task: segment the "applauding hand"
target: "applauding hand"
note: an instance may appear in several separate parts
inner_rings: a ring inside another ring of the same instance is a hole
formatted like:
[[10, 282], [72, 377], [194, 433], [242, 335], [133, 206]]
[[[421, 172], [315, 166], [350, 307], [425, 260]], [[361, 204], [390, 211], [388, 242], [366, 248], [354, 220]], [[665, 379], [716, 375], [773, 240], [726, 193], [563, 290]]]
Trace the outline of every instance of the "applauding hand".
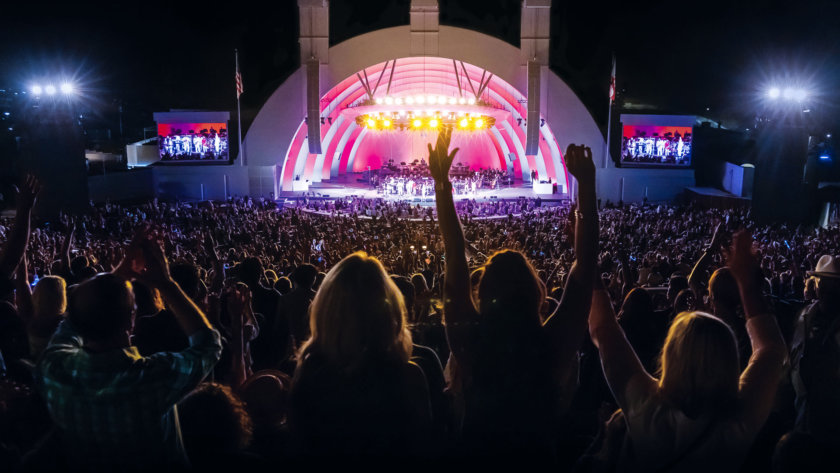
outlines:
[[16, 188], [17, 194], [16, 201], [19, 210], [31, 210], [34, 206], [41, 188], [41, 186], [37, 178], [30, 174], [28, 174], [20, 187]]
[[578, 146], [573, 144], [569, 144], [566, 151], [565, 159], [567, 168], [572, 175], [582, 184], [594, 184], [595, 168], [592, 158], [592, 153], [590, 148], [582, 145]]

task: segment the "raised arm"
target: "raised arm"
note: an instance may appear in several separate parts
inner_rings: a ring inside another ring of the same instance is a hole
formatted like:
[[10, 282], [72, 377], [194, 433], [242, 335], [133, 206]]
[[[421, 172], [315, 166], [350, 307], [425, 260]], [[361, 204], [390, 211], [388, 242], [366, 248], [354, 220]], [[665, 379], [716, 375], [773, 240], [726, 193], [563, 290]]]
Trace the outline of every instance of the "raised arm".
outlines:
[[34, 314], [32, 302], [32, 295], [29, 283], [28, 273], [27, 258], [23, 257], [16, 271], [15, 284], [15, 288], [17, 307], [17, 313], [25, 322], [29, 322]]
[[608, 384], [619, 406], [624, 409], [628, 409], [628, 399], [635, 397], [627, 395], [631, 392], [643, 395], [651, 395], [657, 390], [657, 382], [646, 371], [626, 337], [616, 318], [608, 293], [602, 286], [592, 292], [592, 304], [589, 319], [589, 330], [592, 341], [599, 350], [603, 370]]
[[0, 276], [10, 280], [14, 274], [25, 252], [28, 242], [30, 227], [31, 212], [40, 190], [40, 185], [37, 179], [31, 175], [27, 175], [23, 183], [17, 192], [16, 201], [16, 214], [13, 227], [0, 256]]
[[545, 323], [545, 328], [548, 332], [560, 363], [561, 373], [566, 373], [576, 360], [575, 354], [579, 349], [586, 332], [586, 325], [592, 299], [592, 287], [596, 276], [599, 229], [595, 188], [595, 169], [590, 148], [582, 146], [569, 145], [566, 154], [566, 161], [569, 171], [578, 181], [578, 202], [574, 238], [574, 246], [576, 259], [571, 268], [558, 309]]
[[741, 299], [747, 321], [746, 326], [753, 350], [748, 365], [741, 375], [739, 392], [745, 412], [745, 420], [758, 427], [764, 423], [772, 408], [778, 385], [782, 375], [788, 351], [774, 315], [772, 315], [762, 296], [760, 288], [760, 272], [757, 259], [752, 250], [752, 236], [746, 231], [740, 231], [733, 238], [733, 244], [729, 256], [728, 265], [738, 285]]
[[70, 252], [72, 247], [72, 243], [75, 231], [75, 222], [70, 221], [68, 230], [65, 234], [61, 249], [60, 249], [62, 269], [63, 275], [72, 275], [71, 266], [71, 261]]
[[689, 287], [694, 293], [695, 297], [698, 301], [702, 301], [704, 289], [704, 282], [701, 275], [705, 269], [710, 265], [713, 259], [714, 253], [720, 246], [722, 239], [723, 232], [721, 232], [722, 223], [719, 223], [715, 228], [711, 242], [709, 246], [704, 252], [693, 268], [688, 278]]
[[456, 147], [450, 154], [449, 149], [452, 130], [447, 127], [438, 134], [436, 146], [428, 145], [430, 171], [435, 182], [436, 204], [440, 229], [444, 243], [446, 259], [444, 293], [444, 312], [447, 334], [452, 349], [456, 356], [464, 357], [465, 353], [461, 328], [465, 326], [475, 319], [477, 312], [471, 297], [469, 271], [465, 253], [466, 245], [463, 233], [455, 207], [452, 194], [452, 185], [449, 180], [449, 169], [458, 150]]

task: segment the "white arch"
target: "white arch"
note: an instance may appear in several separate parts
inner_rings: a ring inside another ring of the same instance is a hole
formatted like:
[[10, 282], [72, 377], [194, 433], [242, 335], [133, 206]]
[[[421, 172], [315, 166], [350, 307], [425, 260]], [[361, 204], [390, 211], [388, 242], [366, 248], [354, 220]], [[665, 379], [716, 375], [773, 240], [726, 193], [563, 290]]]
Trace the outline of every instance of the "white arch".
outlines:
[[340, 115], [330, 126], [322, 144], [322, 152], [316, 158], [312, 176], [312, 182], [320, 182], [322, 179], [323, 169], [326, 153], [329, 149], [331, 142], [345, 120], [344, 115]]
[[366, 136], [369, 130], [368, 128], [364, 128], [360, 134], [357, 137], [350, 152], [347, 165], [346, 172], [352, 172], [356, 153], [362, 142]]
[[354, 131], [359, 126], [352, 122], [351, 122], [345, 131], [337, 147], [336, 148], [331, 166], [330, 177], [337, 177], [340, 173], [340, 167], [341, 155], [347, 142]]

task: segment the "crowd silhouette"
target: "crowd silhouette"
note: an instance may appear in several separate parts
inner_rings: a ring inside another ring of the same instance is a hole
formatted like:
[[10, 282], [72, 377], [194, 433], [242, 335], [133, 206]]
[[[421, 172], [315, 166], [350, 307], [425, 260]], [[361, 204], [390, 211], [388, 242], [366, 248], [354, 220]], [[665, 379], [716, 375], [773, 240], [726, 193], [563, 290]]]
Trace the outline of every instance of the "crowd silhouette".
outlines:
[[443, 130], [429, 150], [429, 170], [434, 181], [435, 209], [365, 200], [310, 202], [288, 207], [236, 198], [225, 202], [112, 204], [30, 225], [40, 185], [31, 175], [19, 185], [15, 218], [0, 225], [0, 463], [5, 471], [121, 471], [234, 469], [259, 471], [339, 465], [370, 468], [537, 467], [565, 471], [818, 471], [840, 442], [840, 251], [840, 229], [754, 223], [747, 210], [705, 209], [689, 205], [602, 205], [595, 192], [595, 168], [589, 148], [570, 144], [564, 156], [568, 170], [578, 183], [573, 205], [543, 206], [532, 200], [481, 205], [455, 202], [448, 173], [458, 150], [449, 150], [451, 130]]

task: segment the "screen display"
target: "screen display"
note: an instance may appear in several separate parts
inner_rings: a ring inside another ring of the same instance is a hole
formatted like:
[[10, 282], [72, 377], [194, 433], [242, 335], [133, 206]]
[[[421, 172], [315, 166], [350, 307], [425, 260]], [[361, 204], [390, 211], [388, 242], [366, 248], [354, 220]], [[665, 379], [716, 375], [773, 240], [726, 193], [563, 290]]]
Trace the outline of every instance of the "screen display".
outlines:
[[159, 152], [161, 161], [183, 161], [216, 162], [229, 160], [228, 132], [226, 123], [167, 123], [158, 125]]
[[671, 166], [686, 167], [691, 165], [692, 127], [678, 126], [644, 125], [624, 125], [622, 134], [621, 161], [623, 166]]

